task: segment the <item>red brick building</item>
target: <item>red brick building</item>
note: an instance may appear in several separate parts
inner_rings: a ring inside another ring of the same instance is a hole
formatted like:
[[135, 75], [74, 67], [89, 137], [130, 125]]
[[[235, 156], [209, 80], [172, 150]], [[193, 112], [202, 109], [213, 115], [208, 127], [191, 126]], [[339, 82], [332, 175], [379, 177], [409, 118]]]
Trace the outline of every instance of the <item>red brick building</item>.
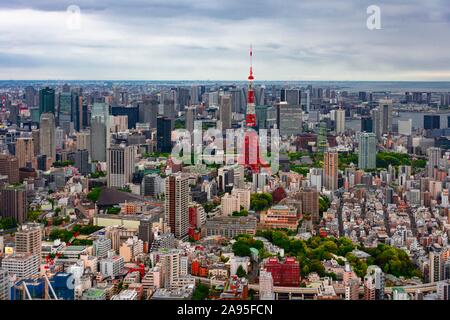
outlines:
[[269, 258], [265, 264], [265, 269], [272, 274], [274, 286], [294, 287], [298, 287], [300, 284], [300, 266], [298, 261], [293, 257], [287, 257], [284, 262], [280, 262], [277, 258]]

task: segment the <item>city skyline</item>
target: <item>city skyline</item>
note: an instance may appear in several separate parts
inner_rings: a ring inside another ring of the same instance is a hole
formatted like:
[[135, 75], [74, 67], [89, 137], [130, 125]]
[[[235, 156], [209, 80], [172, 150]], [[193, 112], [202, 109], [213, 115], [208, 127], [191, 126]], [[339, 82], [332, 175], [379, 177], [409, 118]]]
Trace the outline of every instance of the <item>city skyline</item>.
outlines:
[[442, 39], [447, 38], [450, 11], [441, 0], [422, 3], [415, 1], [393, 4], [385, 0], [376, 2], [381, 11], [381, 30], [369, 30], [366, 25], [368, 7], [373, 1], [349, 1], [337, 4], [324, 1], [287, 1], [281, 4], [276, 1], [253, 1], [243, 4], [236, 1], [156, 1], [146, 2], [137, 0], [124, 4], [111, 0], [94, 5], [84, 0], [75, 3], [81, 10], [80, 24], [70, 29], [67, 24], [69, 1], [60, 1], [56, 4], [48, 1], [24, 1], [0, 4], [0, 67], [0, 79], [11, 80], [45, 79], [154, 80], [240, 80], [247, 69], [246, 55], [250, 44], [254, 47], [255, 76], [260, 80], [326, 80], [445, 81], [450, 81], [450, 69], [445, 70], [449, 49]]

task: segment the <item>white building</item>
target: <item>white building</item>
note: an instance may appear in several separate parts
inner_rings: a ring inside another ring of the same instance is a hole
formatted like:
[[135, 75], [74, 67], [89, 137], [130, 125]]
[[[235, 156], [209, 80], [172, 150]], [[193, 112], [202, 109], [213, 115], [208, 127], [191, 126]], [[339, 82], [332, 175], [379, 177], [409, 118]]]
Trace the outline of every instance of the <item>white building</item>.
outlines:
[[40, 259], [37, 255], [27, 254], [15, 254], [17, 255], [9, 256], [5, 257], [2, 261], [2, 269], [10, 274], [14, 275], [19, 279], [28, 278], [34, 276], [39, 275], [40, 269]]
[[118, 276], [122, 273], [124, 266], [124, 258], [120, 256], [112, 254], [114, 253], [110, 251], [108, 254], [108, 258], [104, 259], [100, 261], [100, 271], [104, 276], [109, 277], [113, 277], [113, 278]]

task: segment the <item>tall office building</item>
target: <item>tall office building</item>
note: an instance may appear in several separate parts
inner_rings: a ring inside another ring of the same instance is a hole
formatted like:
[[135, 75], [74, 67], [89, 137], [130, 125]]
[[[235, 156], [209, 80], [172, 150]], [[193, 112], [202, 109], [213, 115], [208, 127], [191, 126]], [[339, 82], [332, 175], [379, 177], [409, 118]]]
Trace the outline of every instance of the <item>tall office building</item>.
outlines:
[[433, 147], [427, 149], [427, 155], [428, 159], [427, 164], [427, 173], [428, 177], [434, 177], [434, 173], [435, 169], [439, 167], [439, 162], [441, 158], [442, 152], [443, 151], [439, 148]]
[[376, 137], [374, 133], [369, 133], [365, 132], [360, 134], [359, 137], [358, 163], [358, 167], [361, 169], [376, 169]]
[[17, 158], [10, 155], [4, 154], [0, 154], [0, 175], [3, 175], [8, 177], [8, 183], [13, 184], [18, 183], [20, 179], [19, 176], [19, 165], [18, 160]]
[[383, 133], [387, 133], [392, 131], [392, 117], [393, 109], [392, 100], [380, 100], [379, 103], [379, 107], [378, 107], [380, 111], [381, 125], [382, 131]]
[[440, 116], [438, 115], [424, 115], [423, 122], [424, 129], [429, 130], [436, 129], [440, 129]]
[[37, 98], [37, 92], [35, 88], [31, 86], [27, 86], [25, 89], [25, 101], [28, 108], [30, 108], [36, 106], [36, 100], [37, 102], [36, 96]]
[[30, 137], [20, 137], [16, 139], [16, 156], [18, 160], [18, 164], [19, 168], [26, 167], [27, 167], [28, 164], [30, 167], [34, 156], [34, 143], [32, 138]]
[[72, 95], [70, 91], [68, 92], [63, 92], [59, 94], [59, 100], [58, 117], [58, 121], [57, 121], [59, 125], [63, 129], [66, 134], [68, 134], [71, 132], [72, 110]]
[[173, 119], [165, 117], [158, 117], [157, 122], [157, 151], [159, 152], [170, 153], [172, 150], [172, 144], [171, 137], [172, 131], [174, 127], [174, 123]]
[[159, 102], [155, 99], [151, 99], [149, 100], [144, 100], [141, 104], [140, 102], [138, 107], [139, 111], [139, 122], [141, 123], [145, 123], [149, 124], [150, 128], [156, 128], [157, 123], [157, 119], [159, 107]]
[[9, 185], [0, 190], [0, 216], [4, 218], [9, 217], [13, 218], [18, 224], [22, 224], [26, 220], [27, 216], [27, 196], [25, 187], [23, 186]]
[[232, 115], [231, 96], [229, 95], [224, 95], [220, 97], [219, 117], [222, 124], [222, 130], [224, 130], [231, 129], [232, 119]]
[[341, 134], [345, 132], [345, 110], [341, 109], [337, 109], [336, 111], [335, 109], [335, 130], [336, 134]]
[[52, 161], [56, 161], [56, 146], [55, 123], [55, 117], [53, 113], [46, 112], [42, 114], [40, 120], [40, 129], [39, 133], [40, 139], [40, 154], [52, 159]]
[[373, 132], [373, 119], [369, 116], [365, 116], [361, 117], [361, 132]]
[[287, 102], [288, 105], [293, 106], [300, 106], [301, 104], [301, 91], [298, 89], [282, 89], [281, 92], [281, 99], [279, 99], [283, 102]]
[[338, 153], [333, 151], [328, 151], [324, 153], [324, 186], [327, 190], [334, 191], [338, 189]]
[[135, 162], [136, 151], [134, 146], [113, 146], [107, 150], [107, 187], [122, 187], [128, 183], [132, 181], [135, 165], [134, 160]]
[[41, 259], [41, 249], [42, 237], [41, 228], [40, 224], [34, 223], [29, 223], [22, 225], [20, 229], [15, 233], [16, 252], [25, 254], [30, 253], [36, 255]]
[[257, 126], [256, 126], [258, 130], [261, 129], [268, 129], [268, 112], [269, 106], [265, 105], [257, 105], [255, 108]]
[[279, 129], [280, 135], [284, 136], [299, 135], [302, 131], [302, 109], [298, 106], [294, 106], [288, 105], [286, 102], [277, 104], [277, 126]]
[[47, 87], [42, 89], [39, 92], [39, 117], [44, 113], [50, 113], [55, 114], [55, 90], [51, 88]]
[[186, 130], [187, 130], [191, 133], [193, 133], [194, 129], [194, 124], [196, 117], [196, 107], [194, 106], [190, 106], [192, 107], [187, 107], [185, 110], [185, 122]]
[[90, 165], [89, 162], [89, 154], [88, 150], [84, 149], [80, 150], [78, 150], [69, 152], [67, 155], [67, 160], [71, 161], [73, 162], [73, 166], [78, 169], [78, 172], [82, 175], [88, 175], [91, 171]]
[[167, 177], [165, 180], [165, 220], [175, 237], [181, 239], [188, 237], [189, 221], [188, 207], [189, 201], [189, 184], [188, 177], [181, 174], [176, 174]]
[[96, 161], [102, 162], [106, 161], [106, 151], [108, 143], [108, 139], [109, 135], [108, 132], [108, 128], [106, 124], [101, 117], [96, 116], [91, 119], [90, 134], [90, 150], [91, 160]]

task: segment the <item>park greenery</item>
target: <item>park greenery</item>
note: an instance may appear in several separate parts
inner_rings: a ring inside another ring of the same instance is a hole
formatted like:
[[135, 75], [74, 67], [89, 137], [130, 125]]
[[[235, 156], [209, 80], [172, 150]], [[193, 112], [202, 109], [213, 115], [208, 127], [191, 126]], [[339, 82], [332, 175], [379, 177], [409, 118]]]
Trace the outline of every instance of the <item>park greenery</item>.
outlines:
[[121, 210], [121, 208], [119, 207], [109, 207], [106, 209], [106, 213], [109, 214], [119, 214]]
[[268, 193], [255, 193], [251, 195], [251, 201], [250, 208], [255, 211], [259, 211], [266, 210], [271, 207], [272, 203], [272, 195]]
[[[57, 228], [53, 228], [51, 231], [49, 236], [50, 240], [54, 240], [59, 239], [64, 242], [68, 242], [74, 237], [77, 235], [88, 235], [101, 229], [102, 229], [102, 227], [91, 225], [83, 226], [79, 225], [75, 225], [70, 231], [65, 229]], [[83, 242], [83, 239], [76, 239], [80, 241], [78, 241], [71, 244], [81, 243], [80, 244]], [[84, 243], [88, 243], [90, 242], [86, 242]]]
[[238, 269], [236, 271], [236, 275], [240, 278], [246, 277], [247, 275], [247, 274], [243, 267], [241, 266], [243, 265], [239, 265]]
[[232, 214], [232, 216], [239, 217], [244, 216], [248, 216], [249, 212], [247, 210], [243, 209], [239, 211], [234, 211]]
[[207, 203], [203, 204], [203, 207], [206, 213], [212, 212], [218, 205], [212, 202], [205, 202]]
[[106, 175], [106, 173], [102, 171], [96, 171], [90, 174], [91, 179], [92, 178], [95, 179], [103, 177], [107, 176]]
[[192, 298], [192, 300], [205, 300], [208, 298], [210, 289], [208, 288], [210, 287], [200, 282], [196, 285]]
[[[323, 260], [330, 260], [336, 256], [345, 258], [359, 277], [364, 277], [368, 266], [373, 264], [377, 265], [386, 273], [392, 274], [395, 276], [402, 276], [409, 278], [416, 276], [421, 277], [420, 271], [413, 264], [409, 257], [403, 250], [386, 245], [381, 244], [376, 248], [366, 248], [353, 244], [351, 240], [345, 236], [338, 239], [333, 237], [326, 237], [322, 238], [317, 236], [312, 237], [307, 240], [301, 240], [290, 237], [282, 231], [265, 230], [263, 231], [258, 231], [257, 235], [265, 238], [275, 245], [284, 249], [286, 255], [296, 257], [300, 264], [302, 277], [306, 276], [312, 272], [316, 272], [321, 276], [329, 276], [335, 279], [335, 275], [327, 273], [322, 263]], [[364, 251], [371, 255], [366, 261], [355, 256], [352, 252], [356, 248]], [[343, 259], [337, 259], [338, 263], [343, 264]]]
[[53, 167], [58, 168], [70, 166], [74, 164], [74, 162], [69, 160], [65, 161], [59, 161], [53, 162]]
[[16, 221], [11, 217], [3, 217], [5, 218], [0, 218], [0, 229], [6, 230], [15, 228], [17, 225]]
[[327, 211], [330, 206], [331, 203], [329, 198], [325, 196], [320, 196], [319, 199], [319, 212], [322, 217], [323, 213]]
[[[376, 156], [376, 166], [378, 170], [382, 169], [386, 169], [390, 166], [397, 167], [401, 165], [408, 165], [412, 167], [413, 172], [415, 172], [426, 167], [426, 160], [422, 159], [414, 158], [414, 156], [406, 153], [401, 153], [385, 151], [379, 151]], [[303, 152], [292, 152], [288, 154], [290, 162], [290, 170], [298, 173], [304, 175], [308, 173], [310, 168], [319, 168], [323, 167], [323, 153], [319, 152], [315, 153]], [[343, 170], [353, 164], [357, 166], [358, 162], [358, 154], [354, 152], [338, 152], [338, 165], [340, 170]], [[302, 157], [309, 157], [312, 163], [303, 163], [299, 164], [294, 162], [302, 160]]]
[[250, 235], [243, 234], [235, 237], [235, 242], [232, 246], [233, 253], [237, 256], [244, 257], [246, 256], [251, 257], [251, 248], [257, 249], [260, 258], [265, 258], [271, 256], [264, 250], [264, 244], [261, 240], [256, 240]]
[[102, 190], [100, 187], [93, 187], [90, 192], [87, 194], [87, 198], [93, 202], [97, 202], [98, 199]]

